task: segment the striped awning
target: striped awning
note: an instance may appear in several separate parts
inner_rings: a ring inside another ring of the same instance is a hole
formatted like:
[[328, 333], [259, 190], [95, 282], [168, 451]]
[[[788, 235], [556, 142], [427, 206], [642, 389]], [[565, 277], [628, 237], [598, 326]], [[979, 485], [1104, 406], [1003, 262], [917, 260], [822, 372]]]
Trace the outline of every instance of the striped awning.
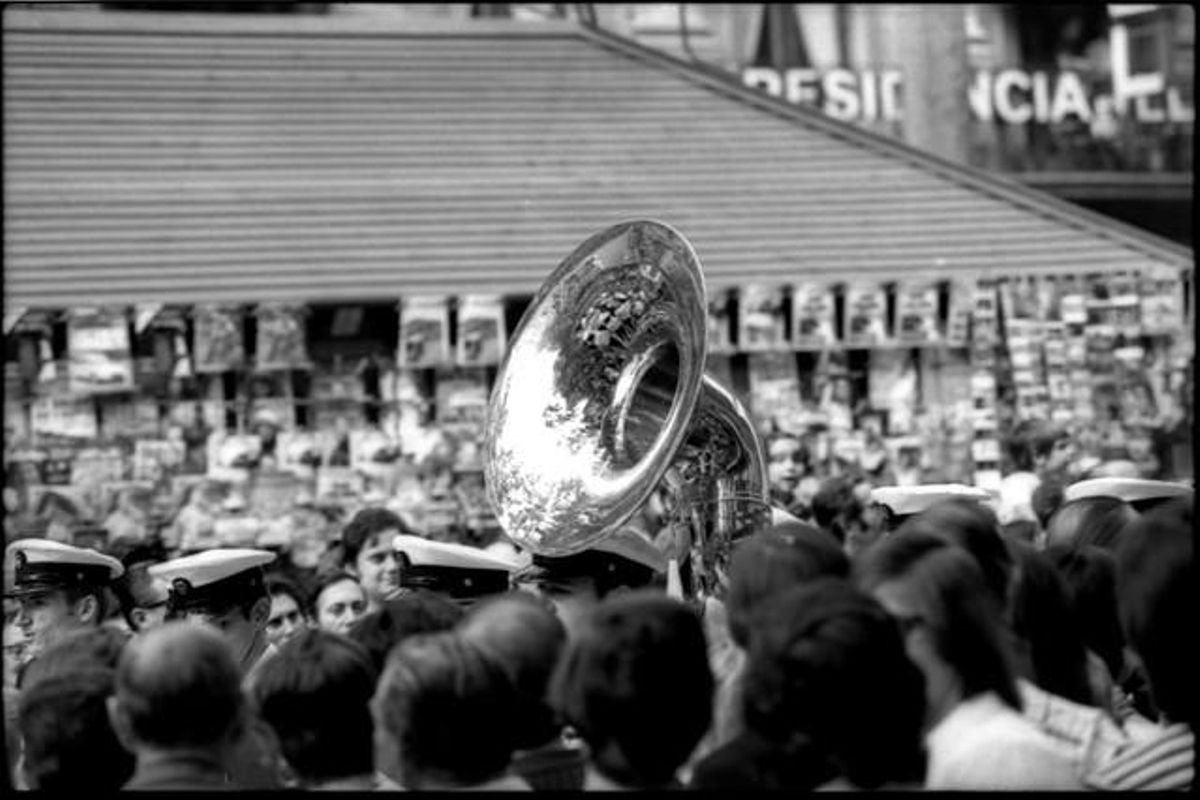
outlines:
[[532, 293], [559, 262], [590, 234], [624, 219], [651, 217], [675, 225], [697, 247], [710, 288], [804, 280], [993, 274], [1191, 269], [1191, 250], [1003, 179], [953, 164], [763, 95], [649, 49], [572, 24], [473, 20], [420, 26], [326, 18], [259, 18], [85, 10], [8, 8], [3, 33], [6, 308], [146, 303], [381, 300], [417, 293]]

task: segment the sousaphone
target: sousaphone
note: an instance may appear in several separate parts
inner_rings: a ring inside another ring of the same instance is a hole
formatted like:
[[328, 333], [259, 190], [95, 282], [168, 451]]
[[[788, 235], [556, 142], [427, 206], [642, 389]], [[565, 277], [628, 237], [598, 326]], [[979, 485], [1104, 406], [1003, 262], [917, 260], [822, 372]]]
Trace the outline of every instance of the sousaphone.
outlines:
[[729, 391], [705, 373], [707, 301], [699, 260], [685, 237], [660, 222], [640, 220], [618, 224], [587, 239], [552, 272], [522, 317], [498, 373], [488, 407], [484, 464], [487, 492], [501, 526], [513, 542], [539, 556], [566, 556], [585, 550], [628, 522], [659, 485], [668, 488], [676, 534], [674, 552], [686, 593], [693, 598], [720, 594], [730, 546], [737, 539], [762, 528], [769, 520], [765, 461], [760, 441], [745, 410]]

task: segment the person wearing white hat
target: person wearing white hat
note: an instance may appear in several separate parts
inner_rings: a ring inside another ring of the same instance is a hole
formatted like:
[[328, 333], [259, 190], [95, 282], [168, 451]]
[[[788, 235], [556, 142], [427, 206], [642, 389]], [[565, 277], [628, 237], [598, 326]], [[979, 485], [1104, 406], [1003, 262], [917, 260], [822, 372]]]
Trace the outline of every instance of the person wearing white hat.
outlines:
[[197, 618], [218, 628], [232, 647], [247, 684], [252, 683], [255, 668], [274, 651], [268, 642], [266, 628], [270, 613], [270, 600], [267, 593], [263, 566], [276, 559], [275, 553], [253, 549], [216, 548], [151, 566], [148, 571], [152, 577], [162, 579], [168, 586], [167, 619]]
[[105, 588], [124, 573], [124, 566], [116, 559], [88, 548], [83, 548], [43, 539], [22, 539], [12, 542], [6, 549], [6, 571], [12, 570], [12, 587], [5, 592], [6, 597], [16, 598], [21, 603], [16, 622], [26, 637], [27, 652], [33, 657], [67, 633], [100, 625], [108, 613]]
[[991, 500], [991, 494], [980, 488], [959, 484], [928, 484], [913, 486], [896, 486], [876, 487], [870, 490], [870, 501], [885, 510], [885, 529], [889, 531], [895, 530], [907, 519], [945, 500], [953, 498], [963, 497], [985, 503]]
[[1184, 483], [1128, 477], [1102, 477], [1080, 481], [1069, 485], [1064, 492], [1064, 501], [1070, 502], [1077, 499], [1089, 497], [1113, 497], [1129, 503], [1136, 511], [1145, 512], [1176, 498], [1186, 498], [1190, 500], [1194, 494], [1194, 489]]
[[484, 597], [509, 591], [511, 575], [517, 568], [516, 562], [474, 547], [453, 543], [436, 541], [409, 534], [397, 534], [392, 542], [400, 564], [400, 592], [424, 589], [443, 594], [463, 606], [469, 606]]
[[583, 551], [567, 556], [556, 557], [533, 555], [531, 565], [513, 576], [518, 586], [548, 598], [571, 636], [577, 631], [581, 618], [593, 607], [610, 594], [661, 585], [665, 590], [668, 564], [667, 558], [648, 537], [626, 525]]

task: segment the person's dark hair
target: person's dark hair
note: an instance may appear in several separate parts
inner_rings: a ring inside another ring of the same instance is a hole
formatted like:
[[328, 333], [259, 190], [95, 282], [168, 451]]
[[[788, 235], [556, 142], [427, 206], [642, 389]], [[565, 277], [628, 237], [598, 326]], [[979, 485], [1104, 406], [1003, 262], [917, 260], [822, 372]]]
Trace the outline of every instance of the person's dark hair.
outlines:
[[744, 675], [744, 718], [747, 725], [781, 748], [799, 737], [817, 747], [855, 787], [872, 790], [886, 783], [922, 783], [925, 769], [922, 734], [925, 712], [924, 676], [908, 658], [898, 626], [877, 601], [841, 578], [820, 578], [811, 583], [791, 588], [766, 599], [754, 616], [756, 632]]
[[404, 640], [390, 653], [372, 704], [375, 722], [394, 740], [406, 788], [419, 789], [426, 780], [469, 786], [495, 777], [506, 769], [515, 749], [513, 716], [517, 709], [515, 692], [504, 670], [477, 646], [452, 632], [416, 635]]
[[237, 731], [243, 719], [243, 699], [240, 670], [228, 645], [218, 632], [206, 625], [187, 622], [169, 622], [131, 641], [121, 656], [116, 675], [116, 694], [126, 712], [131, 731], [139, 741], [163, 748], [212, 747]]
[[372, 507], [359, 510], [344, 528], [340, 539], [341, 557], [341, 566], [353, 566], [361, 550], [372, 537], [386, 530], [393, 529], [402, 534], [407, 534], [412, 532], [397, 514], [384, 508]]
[[1009, 547], [1016, 566], [1010, 606], [1011, 629], [1019, 641], [1031, 681], [1047, 692], [1085, 705], [1094, 705], [1095, 700], [1088, 676], [1087, 652], [1080, 624], [1073, 611], [1067, 586], [1048, 558], [1025, 542], [1009, 541]]
[[[824, 530], [834, 532], [833, 525], [837, 518], [843, 511], [848, 509], [852, 511], [855, 504], [861, 505], [854, 494], [854, 482], [846, 476], [836, 476], [824, 480], [811, 500], [811, 508], [815, 524]], [[844, 541], [844, 533], [838, 541]]]
[[1063, 503], [1052, 516], [1047, 525], [1046, 545], [1085, 546], [1095, 546], [1111, 551], [1117, 547], [1122, 530], [1138, 517], [1138, 513], [1127, 503], [1117, 498], [1099, 496], [1082, 498]]
[[124, 620], [131, 630], [137, 630], [137, 624], [134, 618], [133, 612], [142, 607], [142, 600], [139, 596], [144, 597], [147, 587], [151, 585], [152, 579], [148, 572], [148, 568], [153, 562], [140, 561], [126, 566], [125, 570], [121, 576], [113, 581], [110, 586], [113, 596]]
[[326, 631], [312, 629], [303, 631], [282, 644], [274, 656], [264, 662], [257, 674], [253, 694], [260, 716], [276, 732], [284, 758], [298, 776], [306, 781], [321, 781], [367, 774], [373, 771], [373, 727], [369, 704], [375, 688], [377, 674], [364, 648], [346, 637]]
[[551, 681], [551, 701], [588, 744], [594, 766], [609, 778], [627, 787], [652, 788], [668, 786], [711, 723], [714, 680], [708, 661], [706, 640], [698, 614], [682, 603], [657, 592], [642, 590], [606, 599], [591, 610], [576, 638], [570, 642]]
[[989, 593], [977, 562], [970, 555], [941, 537], [911, 530], [903, 535], [886, 538], [854, 564], [856, 582], [865, 590], [872, 591], [882, 583], [900, 579], [910, 587], [922, 608], [920, 622], [930, 631], [934, 646], [942, 659], [954, 669], [961, 679], [964, 699], [992, 690], [1014, 710], [1021, 710], [1022, 705], [1015, 681], [1014, 663], [1000, 610]]
[[[360, 581], [355, 575], [343, 570], [329, 570], [319, 573], [311, 595], [309, 604], [304, 607], [313, 619], [317, 618], [318, 605], [322, 594], [330, 587], [343, 582], [348, 581], [361, 585]], [[382, 667], [381, 663], [378, 668]]]
[[1057, 442], [1068, 435], [1063, 429], [1047, 421], [1030, 419], [1019, 421], [1005, 441], [1007, 451], [1013, 470], [1030, 472], [1035, 470], [1037, 459], [1049, 456]]
[[445, 596], [428, 590], [420, 589], [386, 600], [381, 607], [355, 621], [347, 635], [366, 649], [377, 671], [382, 672], [389, 652], [400, 642], [415, 634], [441, 632], [453, 628], [463, 616], [465, 609]]
[[115, 669], [120, 657], [131, 637], [130, 633], [108, 626], [100, 626], [71, 632], [49, 646], [28, 664], [21, 674], [20, 687], [24, 690], [40, 682], [87, 669]]
[[143, 563], [163, 563], [169, 558], [165, 545], [157, 538], [145, 540], [123, 535], [108, 543], [107, 553], [118, 560], [127, 568], [133, 565]]
[[1169, 502], [1131, 522], [1122, 534], [1116, 552], [1118, 597], [1121, 621], [1130, 646], [1143, 663], [1154, 703], [1167, 719], [1188, 724], [1194, 729], [1197, 722], [1196, 674], [1200, 673], [1194, 647], [1181, 647], [1194, 630], [1193, 512], [1191, 500], [1187, 498]]
[[518, 693], [521, 710], [513, 722], [516, 729], [518, 749], [532, 749], [544, 745], [556, 735], [560, 728], [547, 697], [550, 679], [567, 641], [565, 628], [552, 609], [542, 600], [527, 592], [514, 591], [490, 597], [471, 609], [458, 625], [460, 635], [484, 649], [507, 671]]
[[966, 551], [981, 572], [989, 596], [994, 599], [1002, 616], [1006, 613], [1013, 570], [1012, 558], [1001, 534], [997, 517], [991, 509], [977, 501], [965, 498], [951, 498], [937, 503], [924, 511], [909, 518], [897, 529], [895, 536], [916, 535], [933, 536]]
[[287, 595], [294, 601], [302, 614], [308, 615], [310, 610], [310, 604], [308, 599], [300, 589], [293, 581], [278, 573], [268, 573], [265, 578], [266, 592], [269, 598], [278, 595]]
[[1116, 562], [1110, 552], [1094, 546], [1074, 547], [1056, 545], [1047, 548], [1044, 552], [1064, 579], [1071, 605], [1085, 645], [1103, 661], [1114, 681], [1121, 680], [1125, 672], [1125, 640], [1119, 617], [1116, 588]]
[[808, 524], [789, 521], [773, 526], [768, 530], [740, 541], [734, 546], [729, 565], [729, 585], [726, 603], [731, 638], [742, 648], [747, 648], [751, 630], [749, 622], [757, 606], [775, 593], [823, 576], [845, 577], [850, 573], [850, 562], [844, 552], [828, 534]]
[[91, 665], [38, 680], [22, 692], [18, 710], [19, 728], [23, 742], [24, 772], [32, 789], [86, 794], [105, 790], [114, 791], [122, 787], [134, 773], [135, 757], [123, 748], [111, 726], [105, 702], [113, 690], [115, 672], [111, 669]]
[[1065, 487], [1063, 481], [1056, 476], [1048, 475], [1043, 477], [1034, 490], [1031, 497], [1031, 506], [1041, 530], [1046, 530], [1052, 515], [1063, 505]]
[[1037, 540], [1039, 530], [1038, 524], [1032, 520], [1020, 519], [1002, 524], [1000, 528], [1001, 534], [1005, 540], [1032, 544]]

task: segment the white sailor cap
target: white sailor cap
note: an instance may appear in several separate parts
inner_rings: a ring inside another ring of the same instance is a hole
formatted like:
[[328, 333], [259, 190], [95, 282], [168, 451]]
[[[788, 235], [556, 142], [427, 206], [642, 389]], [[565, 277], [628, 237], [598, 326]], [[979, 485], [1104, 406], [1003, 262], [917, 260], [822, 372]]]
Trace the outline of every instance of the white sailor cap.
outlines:
[[667, 558], [646, 535], [629, 526], [623, 526], [588, 548], [570, 555], [553, 557], [534, 554], [531, 565], [521, 571], [515, 578], [520, 583], [533, 582], [542, 585], [555, 585], [577, 578], [622, 575], [638, 584], [650, 584], [656, 575], [665, 575], [667, 568]]
[[1140, 509], [1159, 502], [1179, 497], [1192, 498], [1194, 491], [1192, 487], [1182, 483], [1137, 478], [1117, 477], [1091, 478], [1072, 484], [1064, 489], [1064, 502], [1091, 497], [1110, 497], [1120, 499]]
[[499, 554], [460, 544], [436, 541], [409, 534], [397, 534], [393, 540], [393, 547], [403, 558], [399, 582], [402, 589], [426, 589], [446, 594], [456, 600], [467, 601], [488, 595], [505, 592], [510, 588], [510, 576], [518, 567], [518, 563]]
[[230, 593], [239, 589], [243, 581], [262, 581], [262, 567], [275, 559], [276, 554], [264, 550], [244, 548], [214, 548], [150, 566], [148, 572], [152, 577], [164, 580], [169, 588], [169, 603], [172, 610], [198, 609], [220, 602]]
[[90, 548], [77, 547], [46, 539], [28, 538], [14, 541], [6, 549], [6, 562], [12, 570], [12, 587], [5, 592], [5, 596], [18, 597], [34, 595], [72, 586], [102, 586], [124, 573], [124, 568], [119, 560]]
[[884, 506], [891, 512], [893, 523], [901, 519], [919, 513], [940, 502], [955, 498], [965, 498], [983, 502], [990, 501], [992, 495], [985, 490], [968, 485], [952, 483], [948, 484], [928, 484], [924, 485], [875, 487], [870, 490], [870, 500], [874, 503]]

